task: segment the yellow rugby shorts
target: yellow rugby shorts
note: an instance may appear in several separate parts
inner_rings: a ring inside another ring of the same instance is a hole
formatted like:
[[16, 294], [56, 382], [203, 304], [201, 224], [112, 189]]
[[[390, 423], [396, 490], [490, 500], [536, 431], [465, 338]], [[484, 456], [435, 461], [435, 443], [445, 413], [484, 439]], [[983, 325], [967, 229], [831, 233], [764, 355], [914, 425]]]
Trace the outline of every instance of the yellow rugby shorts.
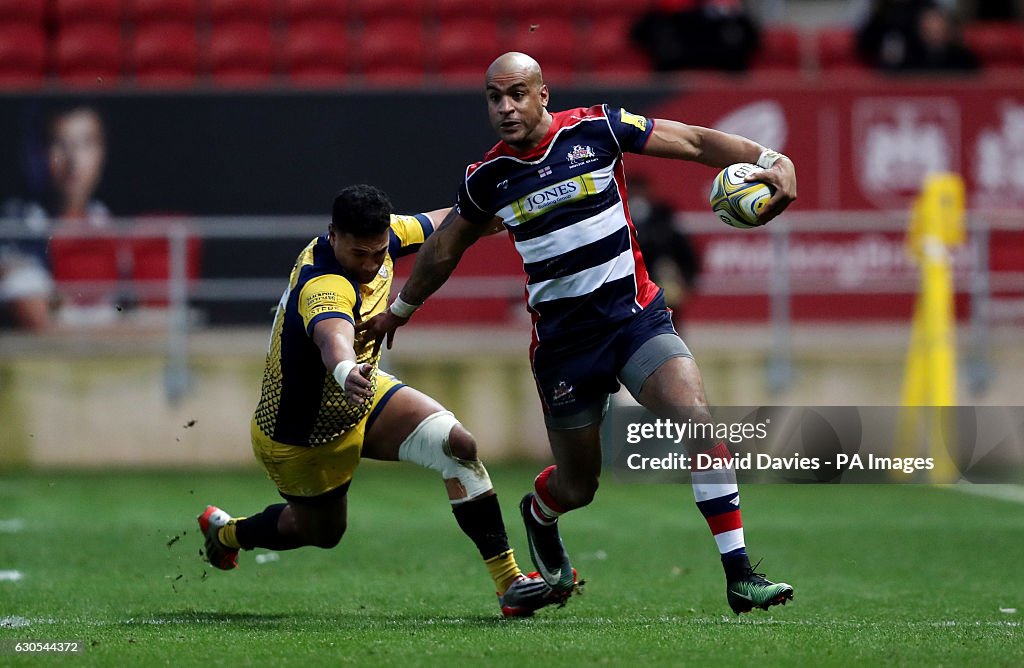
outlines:
[[251, 439], [254, 455], [280, 492], [288, 496], [312, 497], [321, 495], [338, 488], [351, 480], [359, 463], [365, 432], [371, 418], [375, 418], [392, 394], [404, 384], [392, 375], [378, 369], [376, 391], [371, 401], [371, 408], [360, 422], [334, 440], [316, 447], [296, 446], [277, 442], [265, 435], [259, 428], [254, 419], [251, 423]]

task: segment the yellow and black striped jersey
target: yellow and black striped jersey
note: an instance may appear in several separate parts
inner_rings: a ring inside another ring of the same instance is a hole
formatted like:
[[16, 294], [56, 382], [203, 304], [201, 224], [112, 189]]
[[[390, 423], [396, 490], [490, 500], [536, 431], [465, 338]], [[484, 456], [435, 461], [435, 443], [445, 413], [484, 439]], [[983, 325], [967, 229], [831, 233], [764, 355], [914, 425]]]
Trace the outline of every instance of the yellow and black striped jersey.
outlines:
[[[360, 284], [348, 276], [337, 260], [325, 234], [313, 239], [298, 257], [276, 311], [264, 371], [260, 401], [255, 412], [255, 423], [265, 435], [280, 443], [303, 446], [318, 446], [333, 440], [360, 422], [370, 408], [367, 404], [351, 405], [345, 400], [342, 389], [324, 366], [319, 348], [312, 339], [313, 326], [325, 318], [344, 318], [354, 325], [381, 312], [387, 307], [395, 259], [416, 252], [433, 230], [433, 225], [425, 214], [412, 216], [392, 215], [388, 252], [378, 274], [370, 283]], [[372, 346], [356, 347], [357, 362], [377, 366], [380, 354], [374, 355]]]

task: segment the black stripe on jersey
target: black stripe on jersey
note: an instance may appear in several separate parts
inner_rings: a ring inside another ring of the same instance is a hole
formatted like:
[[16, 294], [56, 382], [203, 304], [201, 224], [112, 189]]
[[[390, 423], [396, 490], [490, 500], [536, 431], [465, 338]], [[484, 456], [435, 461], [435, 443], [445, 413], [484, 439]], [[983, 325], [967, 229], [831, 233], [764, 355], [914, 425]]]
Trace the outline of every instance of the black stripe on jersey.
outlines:
[[322, 235], [313, 249], [313, 263], [302, 267], [286, 307], [281, 334], [280, 360], [281, 374], [281, 397], [271, 438], [279, 442], [297, 445], [307, 445], [318, 416], [327, 372], [323, 363], [320, 349], [312, 339], [312, 327], [324, 317], [342, 316], [340, 312], [325, 313], [311, 321], [309, 329], [305, 328], [298, 307], [302, 289], [311, 279], [328, 274], [339, 274], [353, 285], [356, 297], [355, 313], [359, 312], [361, 297], [358, 284], [344, 274], [326, 237]]
[[[319, 314], [310, 320], [307, 330], [307, 333], [311, 338], [316, 324], [324, 320], [332, 318], [338, 318], [343, 319], [355, 325], [353, 318], [348, 314], [337, 312], [328, 312]], [[357, 297], [357, 302], [359, 301]]]
[[306, 266], [315, 268], [319, 274], [328, 273], [343, 273], [343, 269], [335, 256], [333, 247], [331, 245], [326, 234], [319, 236], [316, 244], [313, 249], [313, 261], [311, 265]]
[[[389, 248], [388, 252], [392, 259], [397, 259], [413, 253], [417, 252], [423, 243], [415, 243], [402, 247], [402, 241], [393, 230], [390, 231]], [[420, 224], [425, 241], [433, 233], [434, 229], [433, 225], [430, 219], [427, 215], [421, 213], [414, 216]]]
[[326, 374], [319, 348], [305, 332], [298, 311], [299, 292], [304, 281], [300, 280], [290, 296], [285, 318], [297, 320], [291, 324], [286, 321], [282, 329], [280, 358], [281, 374], [281, 395], [272, 438], [277, 441], [290, 444], [307, 444], [320, 407], [320, 401]]
[[407, 386], [403, 383], [398, 383], [390, 388], [380, 400], [368, 416], [364, 430], [364, 433], [368, 433], [375, 422], [380, 415], [390, 399], [400, 389]]
[[527, 241], [564, 228], [597, 215], [612, 207], [621, 200], [614, 178], [605, 190], [600, 193], [588, 196], [579, 201], [566, 203], [551, 210], [531, 220], [510, 228], [515, 241]]
[[[500, 155], [478, 164], [475, 170], [463, 179], [457, 205], [461, 214], [473, 222], [486, 222], [490, 220], [488, 212], [495, 213], [508, 203], [543, 188], [543, 184], [552, 184], [611, 166], [620, 157], [619, 145], [604, 116], [591, 116], [559, 129], [543, 155], [529, 161], [506, 155]], [[576, 162], [575, 169], [566, 156], [578, 145], [590, 148], [595, 151], [593, 162]], [[538, 170], [549, 168], [549, 174], [541, 179]], [[609, 150], [609, 138], [614, 151]]]
[[389, 235], [388, 254], [394, 259], [398, 257], [402, 249], [402, 241], [395, 232], [393, 228], [389, 229]]
[[546, 260], [523, 264], [529, 279], [527, 284], [533, 284], [574, 274], [609, 261], [617, 257], [630, 248], [631, 242], [628, 228], [624, 226], [603, 238]]
[[537, 323], [537, 335], [539, 340], [544, 342], [569, 338], [582, 343], [579, 337], [585, 334], [604, 336], [606, 331], [603, 325], [612, 325], [620, 320], [630, 317], [641, 309], [635, 304], [636, 296], [635, 277], [629, 276], [607, 282], [589, 294], [576, 297], [570, 297], [548, 301], [536, 305], [532, 308], [539, 316]]

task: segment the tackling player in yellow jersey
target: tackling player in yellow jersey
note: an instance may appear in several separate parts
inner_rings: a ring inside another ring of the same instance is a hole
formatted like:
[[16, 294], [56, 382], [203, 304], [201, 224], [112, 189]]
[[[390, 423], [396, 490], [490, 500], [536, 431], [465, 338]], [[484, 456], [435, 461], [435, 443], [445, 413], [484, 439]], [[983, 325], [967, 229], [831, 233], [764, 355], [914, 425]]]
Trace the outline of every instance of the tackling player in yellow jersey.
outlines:
[[334, 201], [329, 232], [311, 241], [298, 258], [276, 312], [259, 401], [250, 427], [253, 452], [287, 503], [272, 505], [252, 516], [235, 518], [211, 505], [198, 518], [209, 563], [222, 570], [236, 569], [239, 549], [287, 550], [307, 546], [333, 548], [347, 529], [347, 490], [361, 458], [412, 462], [440, 472], [458, 524], [477, 547], [496, 586], [503, 615], [526, 616], [547, 605], [564, 602], [568, 595], [556, 593], [535, 574], [522, 575], [510, 548], [496, 495], [484, 465], [478, 460], [475, 438], [438, 402], [378, 368], [380, 354], [371, 346], [354, 345], [355, 325], [387, 308], [395, 258], [415, 252], [449, 211], [441, 210], [414, 216], [395, 216], [385, 194], [372, 186], [358, 185], [343, 189]]

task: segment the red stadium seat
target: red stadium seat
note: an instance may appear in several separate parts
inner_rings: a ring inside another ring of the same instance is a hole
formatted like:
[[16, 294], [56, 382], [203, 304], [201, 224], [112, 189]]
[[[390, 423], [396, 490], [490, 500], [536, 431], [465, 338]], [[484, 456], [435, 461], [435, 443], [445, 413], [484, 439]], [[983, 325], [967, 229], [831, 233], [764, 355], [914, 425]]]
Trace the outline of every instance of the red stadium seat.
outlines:
[[[165, 233], [167, 227], [153, 223], [153, 237], [134, 236], [129, 240], [132, 262], [131, 280], [141, 282], [154, 282], [167, 283], [170, 273], [170, 247]], [[201, 257], [201, 239], [190, 235], [186, 241], [185, 275], [190, 280], [198, 279], [200, 275]], [[150, 296], [139, 299], [139, 305], [159, 308], [167, 305], [167, 299], [157, 296]]]
[[648, 75], [651, 70], [648, 58], [635, 47], [630, 38], [632, 19], [627, 16], [612, 16], [592, 19], [586, 36], [589, 58], [588, 69], [592, 74], [607, 78], [620, 78], [625, 79]]
[[362, 72], [368, 81], [379, 83], [414, 83], [420, 80], [429, 68], [425, 46], [425, 31], [421, 19], [381, 19], [365, 24], [359, 36], [356, 51], [362, 60]]
[[119, 81], [124, 63], [122, 39], [120, 26], [98, 23], [92, 24], [72, 24], [60, 29], [54, 45], [54, 68], [58, 77], [62, 83], [73, 86], [104, 87], [115, 85]]
[[290, 23], [318, 20], [335, 21], [343, 21], [348, 19], [350, 15], [350, 9], [347, 0], [281, 0], [280, 11], [281, 17]]
[[361, 18], [364, 23], [373, 23], [383, 20], [405, 19], [410, 20], [422, 20], [427, 14], [431, 4], [431, 0], [352, 0], [353, 14]]
[[801, 34], [797, 29], [775, 27], [762, 30], [759, 47], [750, 62], [751, 69], [756, 70], [790, 71], [795, 72], [800, 70], [803, 63], [801, 45]]
[[0, 26], [7, 26], [11, 24], [33, 24], [40, 25], [45, 21], [47, 0], [0, 0]]
[[205, 64], [215, 83], [231, 86], [259, 86], [269, 83], [273, 73], [274, 51], [273, 39], [269, 23], [261, 22], [240, 21], [213, 25], [205, 55]]
[[436, 46], [437, 68], [440, 76], [483, 82], [484, 72], [491, 62], [504, 51], [496, 20], [479, 17], [473, 18], [447, 20], [439, 24], [435, 42]]
[[321, 86], [331, 86], [338, 85], [347, 78], [351, 70], [351, 62], [346, 24], [342, 21], [314, 20], [289, 23], [282, 51], [283, 68], [291, 83], [300, 85]]
[[161, 23], [170, 21], [195, 24], [199, 16], [199, 0], [130, 0], [128, 5], [127, 14], [130, 21], [137, 26], [144, 23], [155, 22]]
[[119, 257], [128, 245], [127, 241], [109, 237], [83, 238], [57, 234], [50, 240], [48, 250], [53, 276], [57, 284], [72, 285], [81, 282], [106, 281], [118, 281], [121, 276]]
[[860, 60], [856, 48], [856, 36], [852, 30], [841, 28], [819, 29], [815, 37], [816, 43], [816, 52], [819, 68], [825, 72], [854, 71], [865, 71], [869, 69], [867, 65]]
[[270, 22], [273, 14], [271, 0], [205, 0], [208, 4], [208, 18], [213, 25], [224, 23], [243, 22], [257, 23], [262, 22]]
[[582, 17], [591, 12], [585, 1], [580, 8], [574, 2], [545, 0], [515, 0], [504, 4], [503, 13], [508, 17], [518, 21], [527, 21], [538, 23], [544, 19]]
[[53, 0], [52, 5], [53, 15], [58, 24], [62, 26], [77, 23], [104, 23], [112, 25], [118, 25], [124, 14], [124, 0]]
[[1019, 23], [979, 22], [966, 26], [964, 33], [966, 44], [984, 67], [995, 69], [1019, 69], [1024, 67], [1024, 28]]
[[643, 13], [653, 8], [657, 4], [656, 0], [633, 0], [627, 3], [620, 0], [579, 0], [578, 5], [580, 11], [596, 20], [609, 20], [634, 21]]
[[131, 45], [131, 60], [137, 83], [144, 86], [171, 87], [189, 86], [195, 84], [198, 72], [198, 50], [195, 23], [173, 22], [151, 22], [142, 24], [137, 27]]
[[0, 86], [7, 88], [20, 87], [38, 87], [45, 81], [47, 62], [47, 51], [46, 36], [41, 26], [33, 24], [17, 23], [0, 23]]
[[527, 53], [539, 62], [546, 80], [556, 82], [565, 82], [572, 79], [582, 68], [586, 50], [585, 44], [581, 42], [576, 23], [572, 19], [549, 17], [538, 21], [520, 20], [513, 23], [511, 33], [507, 34], [508, 49]]
[[499, 0], [434, 0], [434, 11], [438, 20], [441, 25], [450, 20], [481, 19], [489, 19], [497, 24], [499, 13]]

